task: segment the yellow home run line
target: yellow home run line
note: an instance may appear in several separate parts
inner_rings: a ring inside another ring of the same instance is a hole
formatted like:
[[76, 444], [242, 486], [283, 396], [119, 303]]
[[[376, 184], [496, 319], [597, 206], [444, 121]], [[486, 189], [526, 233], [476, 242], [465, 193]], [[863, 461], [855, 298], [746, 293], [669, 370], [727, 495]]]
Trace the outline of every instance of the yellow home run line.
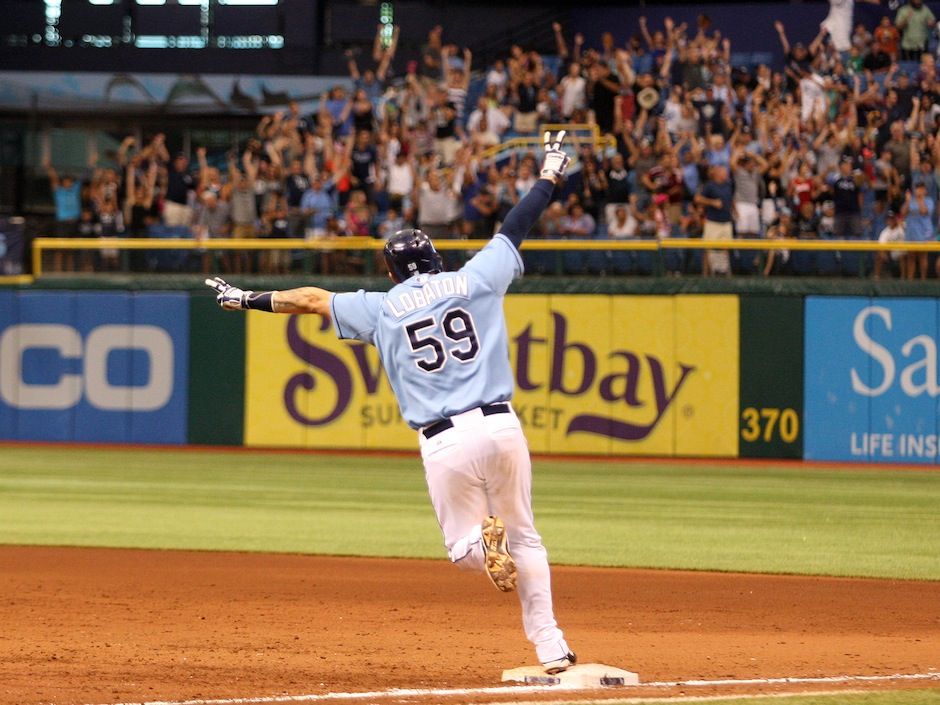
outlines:
[[[154, 701], [127, 703], [111, 703], [106, 705], [252, 705], [268, 703], [322, 702], [369, 699], [386, 699], [418, 697], [443, 697], [551, 692], [571, 692], [576, 689], [560, 688], [556, 686], [499, 686], [482, 688], [424, 689], [394, 689], [366, 692], [347, 692], [315, 694], [167, 701]], [[735, 679], [668, 681], [641, 683], [635, 687], [646, 688], [702, 687], [750, 685], [819, 684], [862, 683], [894, 681], [940, 681], [940, 671], [920, 674], [864, 675], [850, 675], [823, 677], [792, 677], [753, 679]], [[705, 701], [730, 697], [724, 696], [660, 698], [620, 698], [624, 702], [634, 703], [677, 702], [696, 700]], [[627, 696], [630, 688], [616, 688], [610, 692]], [[598, 703], [604, 700], [584, 700], [571, 702]], [[770, 697], [766, 694], [762, 694], [736, 697]], [[802, 692], [792, 695], [807, 695]], [[519, 701], [513, 701], [515, 705], [520, 705]]]

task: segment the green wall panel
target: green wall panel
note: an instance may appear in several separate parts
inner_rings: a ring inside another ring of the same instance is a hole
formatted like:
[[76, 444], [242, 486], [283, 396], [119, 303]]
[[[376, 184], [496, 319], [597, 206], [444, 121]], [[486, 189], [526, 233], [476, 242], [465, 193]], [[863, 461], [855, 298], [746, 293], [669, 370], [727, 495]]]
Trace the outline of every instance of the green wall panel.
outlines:
[[190, 297], [190, 363], [188, 440], [190, 444], [225, 445], [242, 446], [244, 423], [245, 347], [246, 316], [242, 313], [221, 311], [212, 295], [192, 293]]
[[741, 296], [740, 301], [740, 370], [739, 445], [741, 457], [801, 458], [803, 443], [803, 297]]

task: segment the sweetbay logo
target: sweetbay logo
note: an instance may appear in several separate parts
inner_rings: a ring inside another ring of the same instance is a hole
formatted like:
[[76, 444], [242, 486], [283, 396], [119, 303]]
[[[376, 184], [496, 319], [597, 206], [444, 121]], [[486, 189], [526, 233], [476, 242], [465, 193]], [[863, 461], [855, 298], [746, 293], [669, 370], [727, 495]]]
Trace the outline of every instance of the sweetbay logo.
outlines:
[[[569, 322], [563, 313], [551, 311], [552, 331], [547, 335], [536, 335], [531, 323], [511, 339], [516, 351], [514, 374], [518, 393], [513, 405], [523, 424], [532, 428], [548, 428], [566, 434], [587, 433], [630, 442], [644, 441], [654, 432], [696, 369], [694, 365], [679, 362], [676, 374], [656, 355], [624, 349], [599, 351], [589, 343], [569, 338]], [[327, 319], [322, 319], [313, 339], [305, 338], [300, 329], [300, 319], [292, 315], [287, 324], [287, 343], [291, 353], [309, 368], [291, 376], [283, 388], [283, 406], [295, 422], [311, 427], [325, 427], [350, 413], [356, 384], [361, 384], [367, 400], [357, 408], [363, 426], [388, 425], [401, 422], [396, 403], [390, 400], [389, 386], [376, 355], [363, 343], [343, 342], [353, 355], [351, 364], [335, 351], [316, 343], [317, 335], [333, 344], [331, 326]], [[590, 413], [572, 413], [559, 403], [563, 400], [583, 399], [599, 402]], [[524, 401], [526, 394], [545, 392], [560, 404], [532, 404]], [[319, 393], [334, 401], [326, 406], [308, 403], [303, 395]], [[533, 358], [548, 356], [548, 367], [534, 365]], [[609, 371], [601, 372], [601, 365], [609, 361]], [[630, 420], [632, 415], [642, 415], [643, 421]]]

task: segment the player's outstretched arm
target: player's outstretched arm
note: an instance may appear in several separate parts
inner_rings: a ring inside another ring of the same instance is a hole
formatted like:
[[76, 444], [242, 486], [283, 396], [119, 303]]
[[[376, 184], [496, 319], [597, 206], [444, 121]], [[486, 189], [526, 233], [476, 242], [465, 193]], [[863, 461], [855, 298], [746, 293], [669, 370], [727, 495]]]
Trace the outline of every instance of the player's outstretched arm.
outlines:
[[553, 141], [549, 132], [544, 135], [545, 152], [539, 179], [530, 191], [513, 208], [508, 214], [499, 231], [509, 239], [518, 250], [526, 235], [536, 222], [550, 201], [555, 184], [564, 174], [570, 159], [561, 148], [566, 131], [559, 131]]
[[329, 316], [330, 300], [334, 293], [317, 287], [303, 287], [287, 290], [260, 292], [246, 290], [230, 285], [219, 277], [205, 280], [205, 284], [217, 292], [217, 301], [222, 308], [228, 310], [242, 310], [251, 309], [275, 313], [296, 314], [316, 313]]

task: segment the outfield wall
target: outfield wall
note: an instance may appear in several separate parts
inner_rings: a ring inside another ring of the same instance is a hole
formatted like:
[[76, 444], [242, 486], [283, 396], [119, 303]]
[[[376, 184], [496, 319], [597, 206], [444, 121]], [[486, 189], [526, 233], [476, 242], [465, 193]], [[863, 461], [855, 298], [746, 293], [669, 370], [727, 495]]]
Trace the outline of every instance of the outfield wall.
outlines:
[[[534, 452], [666, 456], [763, 457], [890, 462], [937, 462], [938, 433], [936, 341], [940, 335], [940, 306], [935, 298], [743, 295], [721, 294], [622, 295], [538, 293], [509, 295], [506, 302], [510, 355], [517, 390], [514, 403]], [[367, 449], [416, 449], [415, 433], [404, 424], [373, 347], [338, 339], [322, 318], [221, 312], [210, 295], [192, 292], [22, 290], [0, 292], [0, 439]]]

